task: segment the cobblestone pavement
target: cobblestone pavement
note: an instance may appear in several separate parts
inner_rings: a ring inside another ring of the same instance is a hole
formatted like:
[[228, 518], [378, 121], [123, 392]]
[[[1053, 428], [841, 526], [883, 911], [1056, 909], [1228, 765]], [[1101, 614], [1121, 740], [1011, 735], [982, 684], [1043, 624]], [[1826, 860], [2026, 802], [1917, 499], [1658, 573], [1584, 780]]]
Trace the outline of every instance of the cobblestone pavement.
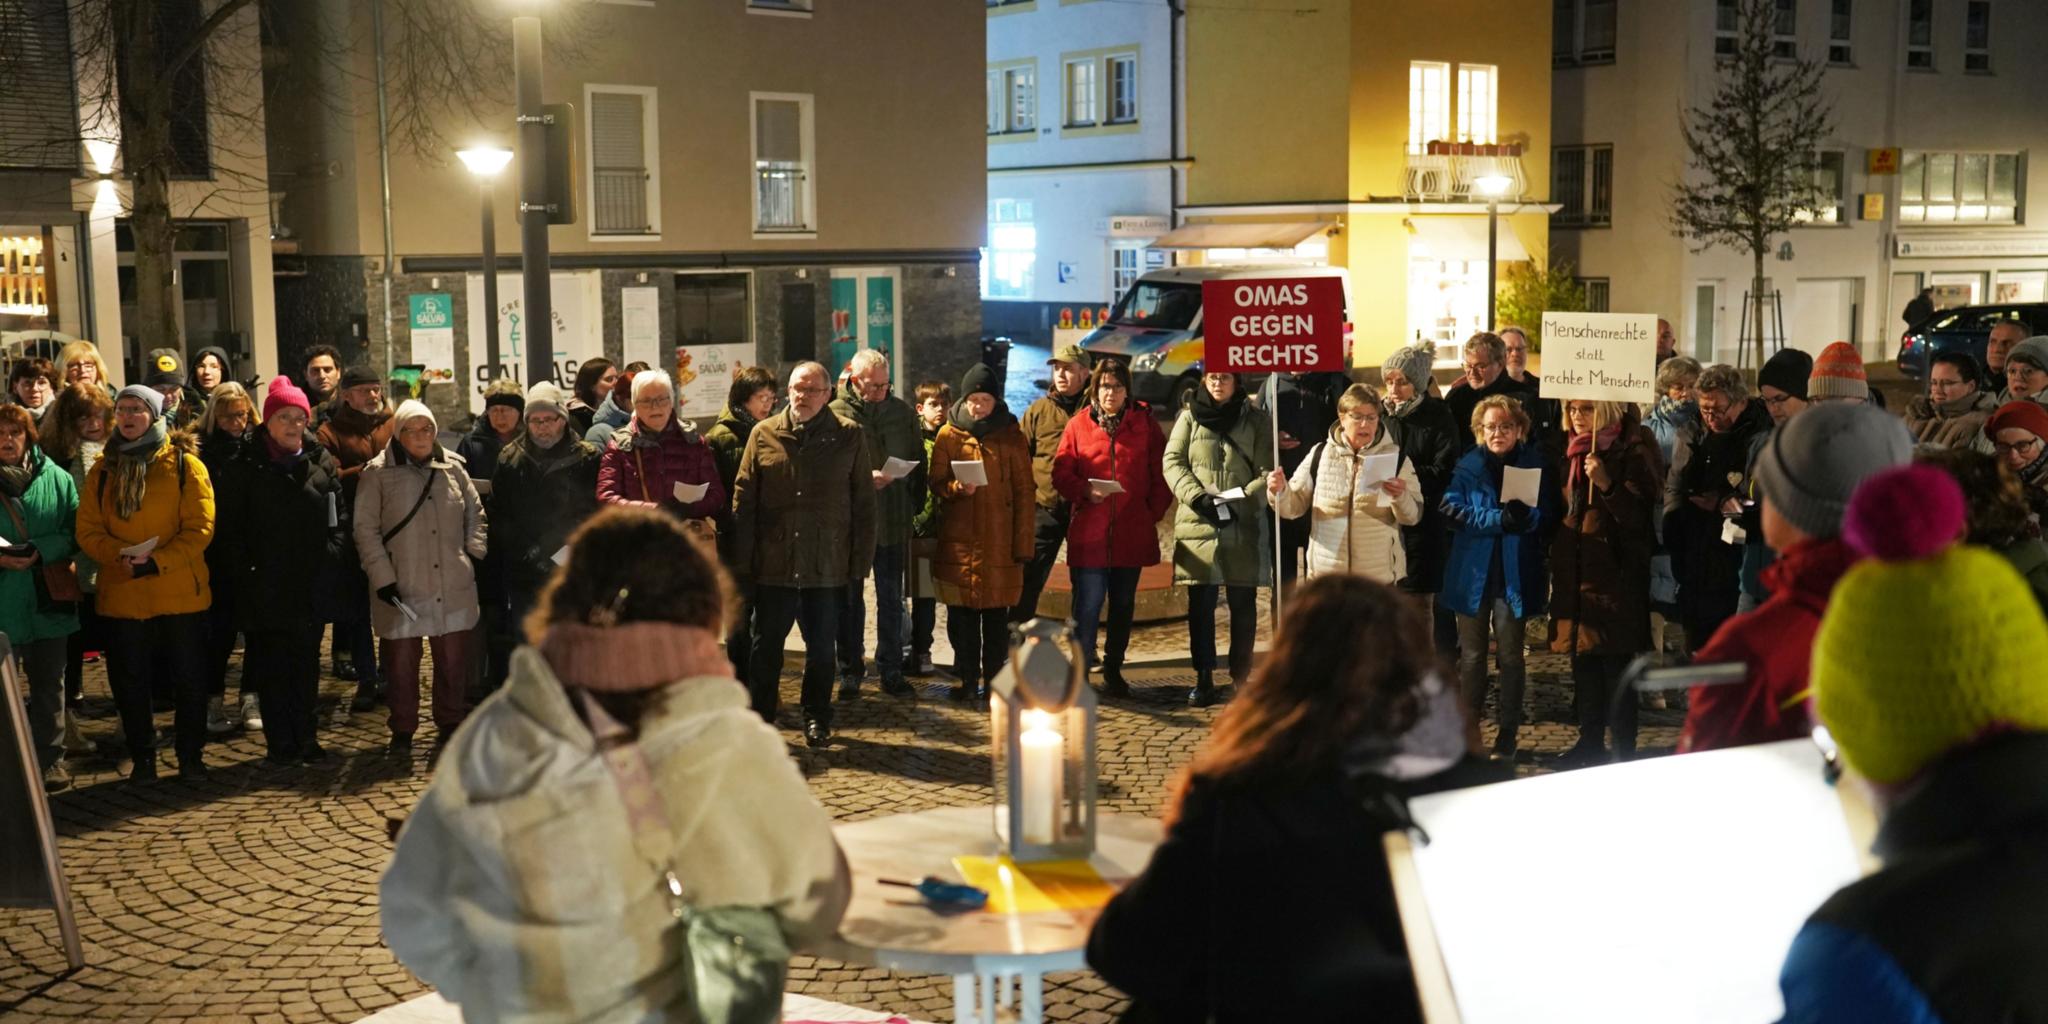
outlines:
[[[406, 813], [426, 783], [425, 743], [411, 761], [396, 762], [379, 751], [385, 736], [382, 713], [345, 715], [349, 684], [330, 678], [323, 685], [325, 743], [339, 756], [323, 767], [275, 771], [260, 765], [261, 737], [236, 736], [209, 749], [212, 777], [192, 785], [170, 778], [140, 787], [127, 787], [111, 762], [78, 762], [78, 786], [52, 800], [89, 966], [66, 977], [53, 914], [0, 908], [0, 1020], [25, 1024], [47, 1021], [352, 1021], [425, 990], [384, 948], [378, 932], [376, 882], [389, 854], [386, 820]], [[937, 806], [982, 804], [988, 792], [986, 727], [980, 715], [944, 699], [945, 679], [933, 677], [915, 701], [870, 695], [840, 711], [838, 742], [819, 752], [802, 747], [793, 711], [780, 723], [818, 798], [839, 819], [851, 820]], [[1199, 745], [1219, 709], [1191, 710], [1181, 698], [1192, 677], [1186, 668], [1165, 665], [1132, 670], [1133, 698], [1104, 703], [1100, 749], [1104, 807], [1126, 813], [1157, 814], [1172, 776]], [[791, 968], [794, 991], [930, 1020], [950, 1020], [951, 982], [800, 958]], [[1562, 751], [1574, 737], [1561, 657], [1535, 655], [1523, 742], [1523, 773], [1540, 772], [1544, 754]], [[1083, 971], [1049, 978], [1047, 1015], [1056, 1021], [1108, 1022], [1124, 1007], [1120, 995]], [[103, 670], [88, 670], [87, 731], [114, 727]], [[1675, 740], [1678, 712], [1644, 713], [1645, 750], [1668, 749]], [[1158, 654], [1185, 644], [1182, 623], [1140, 627], [1137, 644]], [[795, 700], [794, 676], [785, 679], [785, 701]]]

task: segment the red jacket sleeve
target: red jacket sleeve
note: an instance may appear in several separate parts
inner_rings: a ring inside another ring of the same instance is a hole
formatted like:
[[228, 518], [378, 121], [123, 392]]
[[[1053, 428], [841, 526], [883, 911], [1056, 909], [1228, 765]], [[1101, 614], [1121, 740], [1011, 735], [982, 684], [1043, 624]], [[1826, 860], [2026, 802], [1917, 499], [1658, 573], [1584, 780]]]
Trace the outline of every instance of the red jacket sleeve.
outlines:
[[643, 500], [640, 476], [629, 452], [620, 450], [616, 444], [608, 444], [601, 458], [597, 487], [597, 497], [600, 503], [645, 508], [659, 508], [658, 502]]
[[1089, 491], [1087, 472], [1079, 447], [1078, 428], [1082, 421], [1082, 414], [1078, 413], [1068, 421], [1062, 433], [1053, 461], [1052, 479], [1054, 487], [1069, 504], [1078, 507], [1086, 504]]
[[684, 484], [706, 483], [706, 492], [698, 501], [681, 506], [682, 515], [687, 518], [707, 518], [726, 519], [730, 510], [712, 451], [709, 445], [700, 440], [684, 448], [686, 468], [683, 477]]
[[1693, 663], [1701, 665], [1738, 661], [1746, 666], [1749, 676], [1744, 682], [1689, 688], [1688, 709], [1677, 747], [1679, 753], [1719, 749], [1758, 742], [1758, 723], [1753, 721], [1758, 695], [1766, 688], [1759, 674], [1763, 667], [1743, 628], [1748, 623], [1731, 619], [1693, 658]]

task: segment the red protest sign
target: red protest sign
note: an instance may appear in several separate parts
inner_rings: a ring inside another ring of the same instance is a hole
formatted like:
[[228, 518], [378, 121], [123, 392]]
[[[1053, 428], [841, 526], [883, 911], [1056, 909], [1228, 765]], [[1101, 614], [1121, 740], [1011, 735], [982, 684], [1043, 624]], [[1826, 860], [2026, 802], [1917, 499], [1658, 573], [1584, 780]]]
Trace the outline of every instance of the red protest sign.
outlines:
[[1344, 367], [1344, 296], [1340, 278], [1326, 276], [1289, 278], [1243, 278], [1203, 281], [1204, 369], [1210, 372], [1243, 373], [1341, 371]]

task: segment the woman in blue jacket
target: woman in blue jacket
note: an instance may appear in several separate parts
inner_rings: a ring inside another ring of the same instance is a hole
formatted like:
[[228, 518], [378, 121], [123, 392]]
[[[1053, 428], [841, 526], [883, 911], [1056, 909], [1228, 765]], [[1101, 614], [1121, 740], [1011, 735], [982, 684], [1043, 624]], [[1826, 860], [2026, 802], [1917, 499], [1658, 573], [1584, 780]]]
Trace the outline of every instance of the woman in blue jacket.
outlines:
[[1524, 640], [1526, 619], [1544, 612], [1547, 593], [1545, 553], [1540, 533], [1550, 500], [1551, 480], [1539, 480], [1539, 505], [1502, 500], [1505, 467], [1543, 471], [1544, 457], [1538, 446], [1526, 442], [1530, 418], [1513, 396], [1483, 398], [1473, 411], [1470, 427], [1477, 443], [1458, 461], [1443, 502], [1452, 537], [1440, 600], [1457, 616], [1461, 690], [1476, 723], [1487, 689], [1486, 658], [1490, 636], [1497, 648], [1500, 684], [1499, 731], [1492, 750], [1497, 758], [1512, 761], [1516, 752], [1525, 683]]

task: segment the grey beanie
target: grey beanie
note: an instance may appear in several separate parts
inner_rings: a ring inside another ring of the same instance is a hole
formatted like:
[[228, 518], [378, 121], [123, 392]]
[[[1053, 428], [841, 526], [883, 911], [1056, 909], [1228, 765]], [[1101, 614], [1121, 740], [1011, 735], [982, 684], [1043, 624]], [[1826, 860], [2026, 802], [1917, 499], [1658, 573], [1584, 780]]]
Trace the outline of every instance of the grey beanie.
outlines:
[[2039, 369], [2048, 370], [2048, 335], [2036, 335], [2019, 342], [2007, 354], [2008, 367], [2012, 360], [2017, 358]]
[[522, 419], [530, 419], [536, 412], [543, 411], [550, 412], [558, 416], [563, 415], [563, 395], [559, 387], [548, 381], [541, 381], [536, 383], [526, 392], [522, 413]]
[[1397, 349], [1383, 360], [1382, 372], [1393, 370], [1401, 372], [1408, 381], [1420, 390], [1426, 390], [1430, 381], [1435, 355], [1435, 348], [1433, 342], [1421, 341], [1414, 345]]
[[1885, 469], [1907, 464], [1912, 457], [1913, 439], [1901, 420], [1874, 406], [1857, 403], [1823, 403], [1807, 409], [1770, 433], [1756, 459], [1755, 472], [1766, 501], [1793, 526], [1812, 537], [1827, 538], [1839, 535], [1842, 518], [1855, 489], [1865, 479]]
[[125, 387], [118, 393], [117, 398], [133, 398], [143, 402], [150, 408], [153, 417], [159, 417], [163, 415], [164, 395], [151, 387], [139, 384], [133, 384]]

